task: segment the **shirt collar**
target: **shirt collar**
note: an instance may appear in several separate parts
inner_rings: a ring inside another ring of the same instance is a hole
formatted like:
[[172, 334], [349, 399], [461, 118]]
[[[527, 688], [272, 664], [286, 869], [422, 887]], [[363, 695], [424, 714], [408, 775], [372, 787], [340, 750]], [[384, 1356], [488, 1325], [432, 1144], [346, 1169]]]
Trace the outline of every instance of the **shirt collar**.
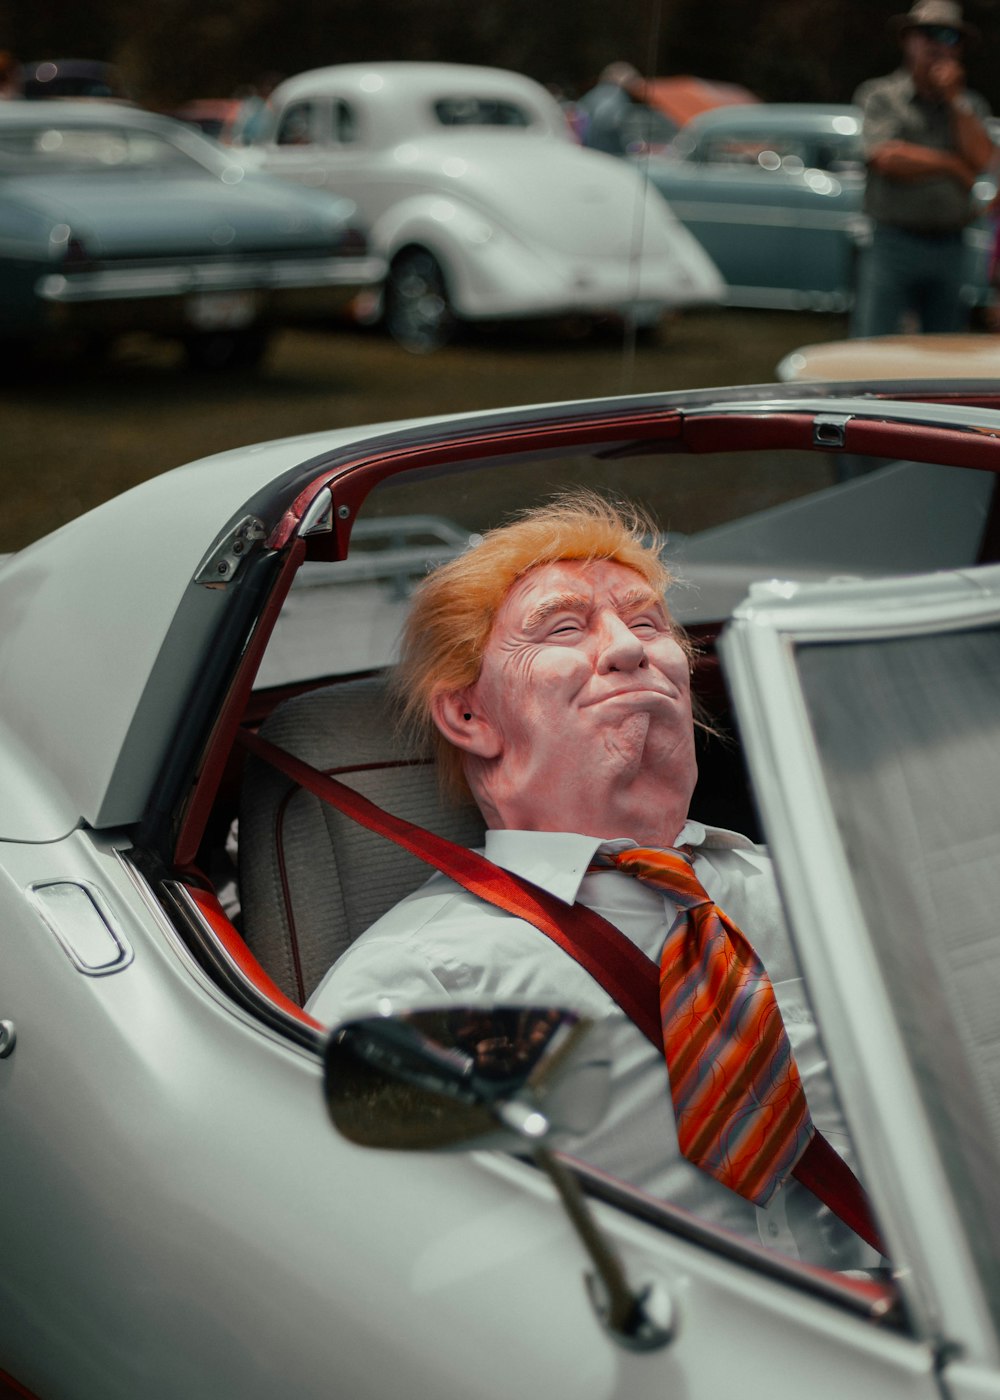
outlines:
[[[541, 888], [571, 906], [576, 900], [583, 880], [597, 853], [613, 853], [637, 847], [638, 843], [630, 838], [604, 838], [567, 833], [488, 829], [485, 840], [485, 855], [495, 864]], [[725, 829], [707, 826], [689, 819], [675, 838], [675, 844], [707, 848], [752, 849], [753, 843], [745, 836]]]

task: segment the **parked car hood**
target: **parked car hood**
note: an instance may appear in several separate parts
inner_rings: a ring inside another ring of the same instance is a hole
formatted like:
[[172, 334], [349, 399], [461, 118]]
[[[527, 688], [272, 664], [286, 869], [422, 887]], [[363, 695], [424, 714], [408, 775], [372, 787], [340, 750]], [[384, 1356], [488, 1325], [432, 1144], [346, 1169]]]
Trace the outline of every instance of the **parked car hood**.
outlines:
[[[573, 255], [621, 257], [631, 246], [637, 216], [641, 210], [639, 177], [633, 168], [617, 158], [566, 143], [498, 130], [474, 135], [425, 137], [405, 146], [405, 171], [424, 184], [451, 187], [457, 196], [518, 229], [524, 237]], [[674, 219], [669, 207], [657, 192], [649, 192], [661, 219]], [[397, 168], [402, 164], [397, 147], [393, 163]]]
[[22, 176], [7, 179], [2, 186], [5, 201], [36, 213], [51, 223], [68, 223], [93, 255], [120, 256], [139, 246], [147, 256], [151, 246], [165, 253], [189, 250], [193, 244], [204, 251], [272, 247], [276, 242], [312, 244], [329, 236], [333, 227], [356, 212], [353, 202], [311, 190], [298, 190], [267, 178], [249, 175], [233, 185], [225, 185], [207, 173], [202, 177], [152, 173], [145, 179], [87, 173], [84, 177], [73, 174]]

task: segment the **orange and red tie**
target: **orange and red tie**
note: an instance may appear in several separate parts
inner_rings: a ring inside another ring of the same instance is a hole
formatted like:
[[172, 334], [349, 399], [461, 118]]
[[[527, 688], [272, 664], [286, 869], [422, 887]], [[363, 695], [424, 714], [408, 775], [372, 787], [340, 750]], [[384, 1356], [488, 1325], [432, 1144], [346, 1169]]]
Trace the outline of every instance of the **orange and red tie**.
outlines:
[[666, 1059], [681, 1151], [688, 1159], [727, 1186], [757, 1204], [763, 1206], [794, 1169], [815, 1131], [770, 979], [748, 940], [712, 900], [695, 876], [689, 858], [680, 851], [638, 848], [608, 856], [615, 867], [669, 894], [679, 909], [660, 956], [660, 1007]]

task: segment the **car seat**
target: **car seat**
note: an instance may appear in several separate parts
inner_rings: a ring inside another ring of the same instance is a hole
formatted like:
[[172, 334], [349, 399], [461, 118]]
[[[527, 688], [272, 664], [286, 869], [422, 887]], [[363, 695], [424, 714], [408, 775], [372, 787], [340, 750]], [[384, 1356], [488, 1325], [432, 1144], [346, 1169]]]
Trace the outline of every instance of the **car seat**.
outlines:
[[[368, 926], [430, 876], [431, 869], [416, 857], [309, 794], [262, 760], [247, 758], [240, 805], [239, 862], [244, 938], [254, 955], [285, 994], [301, 1006], [336, 959]], [[334, 775], [392, 813], [466, 846], [481, 846], [484, 826], [476, 807], [450, 805], [440, 796], [434, 759], [408, 746], [396, 733], [386, 699], [386, 678], [379, 676], [332, 684], [297, 696], [275, 708], [260, 729], [262, 736], [326, 773]]]

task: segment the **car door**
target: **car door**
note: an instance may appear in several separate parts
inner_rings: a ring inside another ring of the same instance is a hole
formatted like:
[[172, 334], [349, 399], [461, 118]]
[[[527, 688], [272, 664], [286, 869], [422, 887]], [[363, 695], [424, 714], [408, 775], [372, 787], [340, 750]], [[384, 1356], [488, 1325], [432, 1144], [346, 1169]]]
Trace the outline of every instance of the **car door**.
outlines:
[[999, 1393], [1000, 1237], [994, 1198], [1000, 1159], [998, 1103], [1000, 944], [996, 931], [1000, 830], [996, 800], [1000, 747], [1000, 571], [995, 566], [966, 573], [909, 577], [888, 583], [763, 586], [738, 612], [723, 642], [724, 661], [740, 714], [743, 737], [803, 965], [866, 1176], [899, 1272], [908, 1313], [918, 1334], [936, 1338], [946, 1393], [959, 1397]]
[[199, 970], [167, 923], [149, 921], [150, 891], [121, 848], [78, 831], [62, 842], [20, 846], [8, 853], [3, 880], [9, 939], [0, 946], [0, 1021], [17, 1026], [16, 1046], [0, 1058], [0, 1117], [9, 1146], [0, 1319], [0, 1395], [5, 1370], [38, 1399], [187, 1395], [202, 1400], [259, 1400], [278, 1394], [392, 1400], [402, 1392], [451, 1400], [507, 1400], [511, 1394], [573, 1395], [585, 1400], [715, 1400], [731, 1391], [791, 1400], [807, 1385], [817, 1400], [853, 1394], [916, 1400], [937, 1396], [934, 1347], [904, 1331], [892, 1289], [843, 1281], [747, 1245], [581, 1166], [605, 1238], [621, 1255], [630, 1284], [645, 1291], [661, 1332], [654, 1346], [622, 1346], [602, 1326], [585, 1280], [592, 1267], [548, 1179], [527, 1163], [493, 1152], [459, 1156], [361, 1150], [336, 1137], [325, 1119], [318, 1062], [236, 1013]]
[[[573, 1366], [575, 1393], [577, 1366], [585, 1375], [578, 1392], [630, 1400], [662, 1400], [663, 1395], [684, 1395], [689, 1400], [714, 1400], [731, 1393], [791, 1400], [805, 1391], [818, 1400], [853, 1395], [939, 1399], [934, 1345], [911, 1332], [891, 1302], [892, 1289], [840, 1279], [702, 1227], [693, 1219], [590, 1174], [591, 1188], [621, 1208], [598, 1207], [604, 1235], [620, 1250], [630, 1281], [637, 1291], [647, 1290], [652, 1314], [664, 1324], [664, 1334], [651, 1348], [623, 1345], [610, 1338], [587, 1303], [581, 1274], [565, 1266], [556, 1280], [559, 1305], [577, 1303]], [[495, 1169], [514, 1173], [520, 1165], [498, 1163]]]

